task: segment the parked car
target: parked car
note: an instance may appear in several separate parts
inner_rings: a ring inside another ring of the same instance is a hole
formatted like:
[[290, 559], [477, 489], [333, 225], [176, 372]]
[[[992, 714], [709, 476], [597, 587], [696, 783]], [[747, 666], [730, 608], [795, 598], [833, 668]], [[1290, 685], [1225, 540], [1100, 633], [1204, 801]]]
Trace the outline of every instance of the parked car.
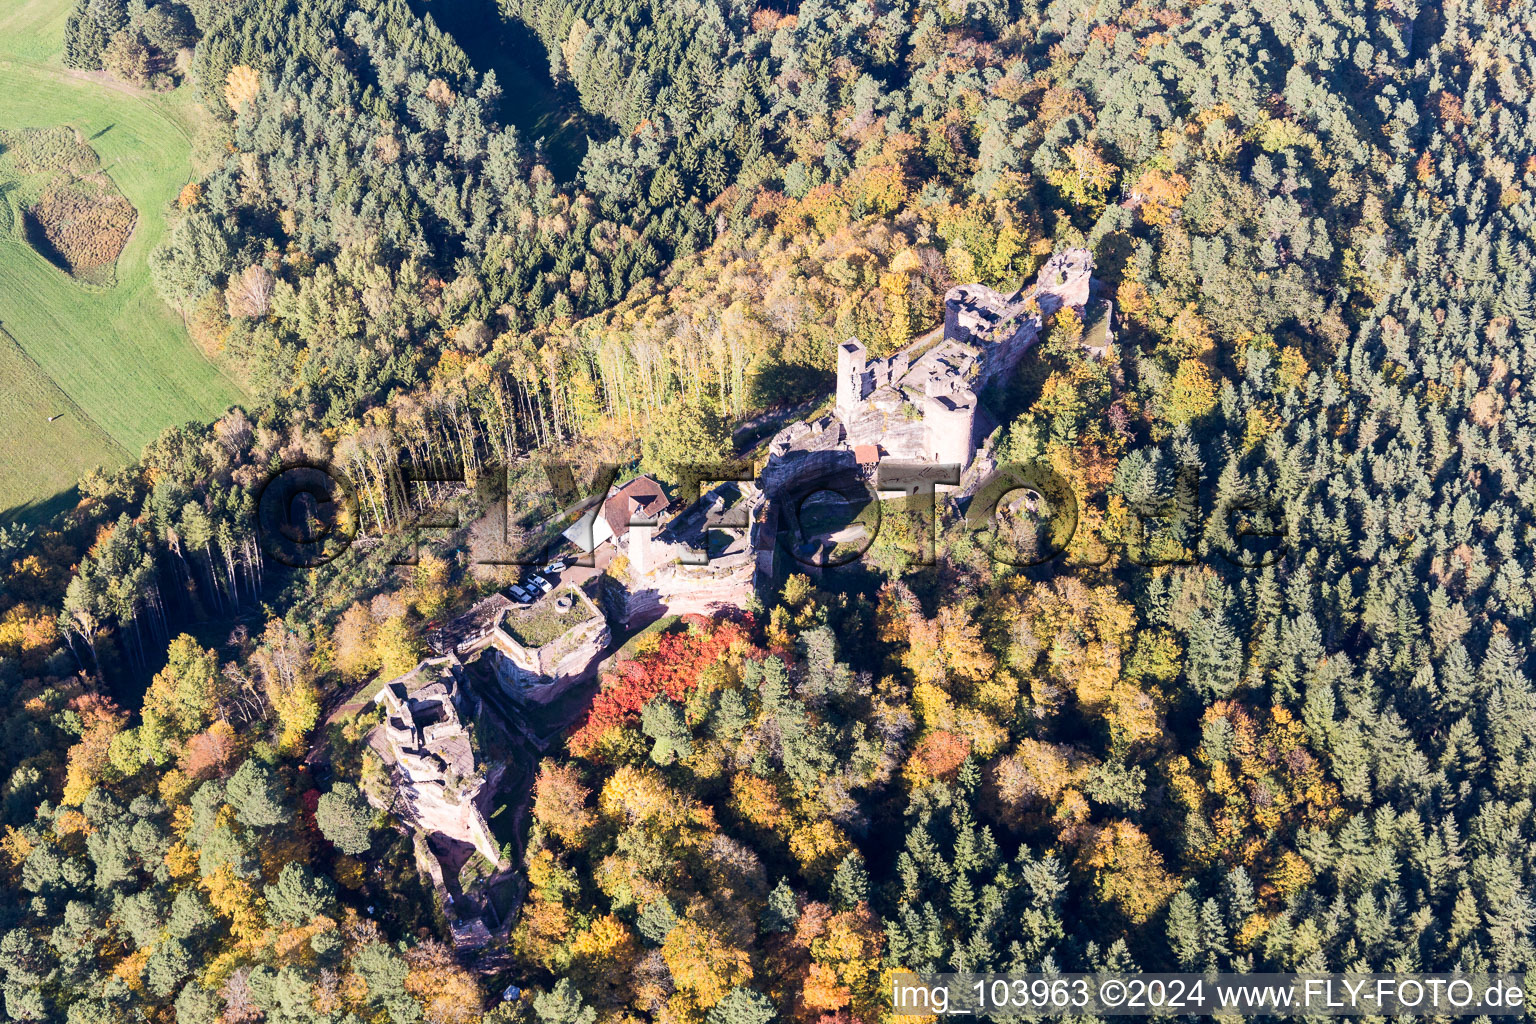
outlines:
[[552, 576], [557, 576], [565, 571], [568, 567], [567, 563], [563, 560], [555, 560], [542, 567], [543, 572]]
[[533, 595], [528, 590], [521, 586], [515, 585], [508, 587], [506, 591], [507, 595], [516, 602], [523, 604], [529, 603], [532, 599]]
[[554, 584], [549, 580], [542, 576], [535, 575], [530, 578], [529, 584], [537, 588], [540, 594], [547, 594], [554, 588]]

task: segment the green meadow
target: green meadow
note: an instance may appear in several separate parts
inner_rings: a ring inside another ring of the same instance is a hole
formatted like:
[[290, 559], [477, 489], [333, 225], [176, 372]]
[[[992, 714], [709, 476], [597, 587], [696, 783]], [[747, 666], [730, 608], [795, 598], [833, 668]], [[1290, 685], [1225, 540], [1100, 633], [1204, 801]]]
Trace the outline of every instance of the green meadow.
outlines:
[[[69, 0], [20, 0], [0, 6], [0, 129], [22, 129], [67, 125], [78, 131], [99, 157], [101, 168], [138, 211], [137, 223], [119, 258], [113, 287], [96, 287], [73, 278], [27, 245], [13, 198], [0, 194], [0, 331], [0, 478], [0, 516], [33, 520], [55, 509], [79, 476], [96, 465], [120, 466], [169, 425], [212, 419], [243, 398], [239, 388], [193, 346], [179, 318], [158, 297], [150, 280], [148, 258], [165, 231], [165, 211], [190, 177], [189, 91], [160, 94], [140, 91], [66, 69], [58, 61]], [[0, 193], [18, 191], [1, 180]]]

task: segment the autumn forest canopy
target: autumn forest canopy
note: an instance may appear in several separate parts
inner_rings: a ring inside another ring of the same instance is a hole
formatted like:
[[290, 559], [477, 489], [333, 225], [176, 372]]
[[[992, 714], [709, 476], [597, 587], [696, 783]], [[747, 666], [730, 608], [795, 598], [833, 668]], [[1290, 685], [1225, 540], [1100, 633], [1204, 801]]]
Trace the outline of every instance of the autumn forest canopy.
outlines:
[[[47, 523], [0, 525], [0, 970], [6, 1016], [35, 1023], [876, 1024], [891, 1018], [889, 979], [896, 971], [1523, 971], [1536, 969], [1536, 413], [1523, 382], [1536, 366], [1536, 14], [1524, 1], [1112, 0], [503, 0], [476, 13], [521, 69], [514, 84], [435, 20], [443, 0], [75, 0], [56, 59], [110, 88], [185, 92], [197, 102], [187, 177], [151, 261], [154, 288], [205, 356], [251, 397], [213, 421], [169, 428], [124, 468], [87, 474], [74, 504]], [[541, 546], [562, 503], [540, 460], [649, 473], [676, 491], [680, 459], [761, 456], [770, 427], [825, 410], [844, 338], [891, 355], [941, 325], [946, 291], [973, 282], [1011, 295], [1055, 253], [1083, 247], [1114, 313], [1112, 344], [1092, 352], [1071, 309], [1052, 316], [1014, 374], [982, 395], [997, 462], [1044, 465], [1069, 488], [1078, 527], [1055, 560], [1012, 566], [941, 497], [934, 562], [919, 558], [925, 527], [895, 503], [862, 561], [825, 574], [784, 560], [743, 610], [671, 617], [628, 641], [585, 693], [507, 733], [470, 728], [475, 762], [506, 768], [506, 797], [487, 812], [509, 889], [491, 945], [468, 952], [375, 742], [376, 694], [430, 653], [436, 629], [519, 574], [476, 557], [477, 529], [420, 529], [423, 513], [475, 520], [493, 467], [512, 467], [508, 542]], [[297, 462], [334, 464], [355, 485], [354, 546], [318, 568], [278, 565], [256, 535], [256, 496], [275, 468]], [[1285, 541], [1258, 559], [1232, 543], [1232, 523]]]

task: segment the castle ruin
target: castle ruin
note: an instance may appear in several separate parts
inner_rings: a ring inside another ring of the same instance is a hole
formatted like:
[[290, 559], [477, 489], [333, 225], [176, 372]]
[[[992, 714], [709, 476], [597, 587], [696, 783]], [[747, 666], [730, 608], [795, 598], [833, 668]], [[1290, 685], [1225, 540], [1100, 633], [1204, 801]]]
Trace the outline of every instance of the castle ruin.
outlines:
[[958, 286], [946, 293], [943, 327], [889, 357], [871, 359], [864, 344], [852, 337], [837, 347], [836, 398], [832, 412], [816, 421], [792, 424], [773, 439], [763, 479], [770, 490], [787, 475], [798, 476], [813, 464], [790, 467], [796, 456], [825, 453], [819, 462], [848, 461], [863, 469], [887, 459], [957, 465], [963, 472], [971, 467], [981, 443], [996, 425], [987, 418], [977, 395], [1009, 378], [1023, 356], [1038, 339], [1046, 318], [1067, 307], [1102, 328], [1102, 337], [1085, 340], [1085, 348], [1099, 358], [1108, 350], [1109, 312], [1107, 300], [1093, 298], [1092, 259], [1087, 249], [1070, 249], [1056, 255], [1043, 266], [1034, 285], [1007, 296], [978, 283]]
[[494, 791], [500, 771], [477, 766], [466, 720], [472, 721], [483, 712], [479, 700], [462, 686], [462, 664], [451, 654], [445, 657], [424, 659], [414, 670], [385, 685], [376, 699], [384, 711], [383, 721], [369, 737], [373, 746], [392, 768], [396, 792], [402, 804], [403, 817], [425, 834], [439, 834], [472, 847], [494, 865], [502, 859], [480, 806], [484, 795]]

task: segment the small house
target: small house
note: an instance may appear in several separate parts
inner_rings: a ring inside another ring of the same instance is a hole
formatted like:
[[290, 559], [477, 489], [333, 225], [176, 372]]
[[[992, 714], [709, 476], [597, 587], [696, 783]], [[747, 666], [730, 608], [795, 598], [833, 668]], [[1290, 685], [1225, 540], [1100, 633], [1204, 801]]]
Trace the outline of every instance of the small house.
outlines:
[[613, 491], [601, 504], [592, 508], [563, 533], [582, 551], [589, 552], [606, 543], [621, 544], [634, 525], [655, 525], [670, 502], [660, 484], [649, 476], [640, 476]]

